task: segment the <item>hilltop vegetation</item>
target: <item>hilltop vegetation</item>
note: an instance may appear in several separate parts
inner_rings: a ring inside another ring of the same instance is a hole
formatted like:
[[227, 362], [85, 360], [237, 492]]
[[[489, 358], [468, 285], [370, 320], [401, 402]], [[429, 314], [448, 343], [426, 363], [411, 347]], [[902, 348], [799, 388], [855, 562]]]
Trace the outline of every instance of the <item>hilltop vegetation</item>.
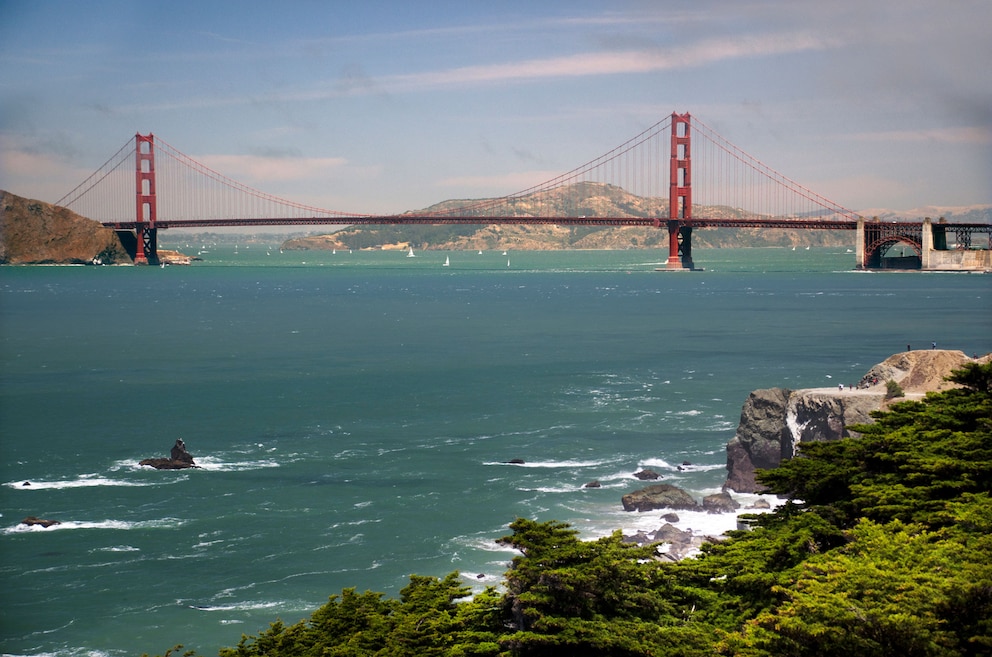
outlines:
[[[445, 225], [413, 226], [397, 225], [358, 227], [329, 234], [288, 240], [282, 245], [284, 249], [357, 249], [406, 244], [418, 249], [467, 250], [511, 249], [515, 250], [668, 248], [668, 232], [651, 227], [621, 227], [533, 225], [495, 225], [485, 223], [486, 200], [446, 200], [414, 214], [446, 211], [468, 206], [461, 214], [481, 217], [478, 225]], [[612, 185], [588, 182], [511, 199], [499, 207], [501, 214], [525, 217], [534, 216], [592, 216], [647, 217], [668, 216], [668, 199], [639, 197]], [[852, 247], [856, 238], [850, 231], [816, 231], [765, 229], [701, 229], [693, 233], [694, 244], [702, 247], [791, 246], [807, 245]], [[696, 215], [732, 218], [741, 217], [741, 211], [722, 206], [706, 207], [696, 206]]]
[[750, 657], [847, 655], [907, 657], [992, 654], [992, 384], [992, 364], [972, 362], [949, 377], [962, 387], [928, 395], [923, 401], [902, 401], [875, 415], [875, 423], [856, 427], [862, 438], [800, 445], [801, 456], [759, 475], [769, 492], [790, 498], [779, 510], [756, 518], [753, 532], [735, 532], [724, 542], [707, 546], [701, 557], [674, 563], [655, 559], [655, 547], [624, 543], [619, 533], [586, 543], [566, 524], [517, 519], [501, 542], [518, 550], [500, 589], [490, 588], [471, 597], [456, 572], [441, 578], [414, 576], [396, 599], [348, 588], [305, 619], [291, 625], [278, 621], [256, 636], [244, 636], [235, 647], [221, 650], [221, 657], [414, 656], [675, 656], [745, 655]]

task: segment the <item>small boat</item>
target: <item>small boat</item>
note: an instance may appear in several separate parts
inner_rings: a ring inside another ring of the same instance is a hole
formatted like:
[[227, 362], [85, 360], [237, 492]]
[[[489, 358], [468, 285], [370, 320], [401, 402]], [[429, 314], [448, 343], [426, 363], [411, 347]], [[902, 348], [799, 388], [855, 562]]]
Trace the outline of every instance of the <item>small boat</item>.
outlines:
[[506, 256], [507, 255], [507, 251], [504, 250], [502, 253], [502, 255]]
[[508, 258], [507, 263], [507, 267], [510, 267], [510, 262]]
[[478, 255], [482, 255], [483, 254], [482, 250], [479, 250], [478, 253]]
[[450, 266], [450, 261], [449, 257], [446, 256], [446, 259], [444, 263], [443, 264], [444, 267], [446, 267]]
[[407, 255], [409, 258], [415, 257], [415, 256], [414, 252], [411, 246]]

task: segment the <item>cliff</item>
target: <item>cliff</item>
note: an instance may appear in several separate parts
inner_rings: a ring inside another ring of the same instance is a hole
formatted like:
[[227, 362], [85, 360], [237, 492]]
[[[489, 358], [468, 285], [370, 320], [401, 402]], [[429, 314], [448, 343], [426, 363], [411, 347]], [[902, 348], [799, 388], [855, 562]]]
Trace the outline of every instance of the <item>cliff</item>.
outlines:
[[[774, 388], [753, 391], [745, 402], [736, 434], [727, 444], [727, 463], [728, 475], [723, 489], [744, 493], [755, 493], [761, 488], [755, 481], [755, 470], [774, 468], [795, 454], [797, 445], [802, 442], [835, 440], [858, 435], [846, 428], [851, 425], [872, 422], [871, 412], [883, 409], [888, 402], [886, 383], [891, 380], [899, 384], [906, 396], [895, 400], [922, 398], [927, 392], [944, 390], [955, 385], [945, 380], [951, 371], [971, 361], [962, 351], [934, 350], [900, 352], [871, 368], [855, 389], [820, 388], [797, 390]], [[992, 354], [978, 360], [988, 363]]]
[[99, 222], [85, 218], [65, 208], [35, 200], [25, 198], [0, 190], [0, 264], [68, 264], [91, 263], [96, 259], [104, 264], [128, 263], [132, 261], [113, 230], [102, 226]]

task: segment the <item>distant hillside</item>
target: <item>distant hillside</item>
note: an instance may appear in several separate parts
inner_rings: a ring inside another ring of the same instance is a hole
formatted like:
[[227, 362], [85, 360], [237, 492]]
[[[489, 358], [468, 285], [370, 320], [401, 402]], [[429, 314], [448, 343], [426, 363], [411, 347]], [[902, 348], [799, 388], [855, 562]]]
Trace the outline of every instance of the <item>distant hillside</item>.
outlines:
[[992, 223], [992, 206], [986, 205], [973, 205], [971, 206], [925, 206], [904, 211], [897, 211], [876, 208], [863, 210], [860, 214], [867, 218], [877, 217], [883, 220], [892, 220], [905, 219], [920, 220], [926, 217], [936, 220], [943, 218], [950, 222], [973, 223]]
[[[495, 225], [485, 223], [485, 199], [472, 200], [455, 199], [442, 202], [414, 213], [419, 214], [475, 205], [482, 209], [464, 211], [467, 216], [480, 216], [479, 225], [385, 226], [363, 226], [327, 234], [286, 240], [283, 249], [352, 249], [377, 248], [408, 244], [418, 249], [457, 250], [498, 249], [532, 250], [579, 249], [667, 249], [668, 232], [650, 227], [606, 227], [588, 226], [568, 227], [548, 225]], [[609, 216], [650, 217], [667, 215], [668, 199], [638, 197], [612, 185], [586, 182], [509, 200], [502, 212], [518, 216]], [[854, 247], [855, 237], [851, 231], [815, 231], [767, 229], [699, 229], [693, 232], [693, 244], [703, 248], [769, 246], [813, 246]], [[696, 207], [696, 214], [731, 218], [741, 216], [739, 211], [724, 206]]]
[[85, 218], [63, 207], [25, 198], [0, 190], [0, 264], [68, 264], [91, 263], [96, 259], [105, 264], [128, 263], [132, 261], [123, 247], [114, 230], [102, 226], [99, 222]]

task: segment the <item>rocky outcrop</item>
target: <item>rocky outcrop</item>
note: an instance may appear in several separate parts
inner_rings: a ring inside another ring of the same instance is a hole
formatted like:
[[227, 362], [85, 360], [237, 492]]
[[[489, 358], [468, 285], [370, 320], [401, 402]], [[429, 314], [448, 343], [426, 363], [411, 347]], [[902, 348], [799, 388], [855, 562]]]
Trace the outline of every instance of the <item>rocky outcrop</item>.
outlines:
[[685, 491], [675, 486], [668, 484], [655, 484], [622, 496], [622, 504], [625, 511], [634, 511], [643, 512], [658, 509], [687, 510], [696, 510], [700, 507], [695, 500]]
[[740, 504], [729, 495], [725, 490], [724, 492], [708, 495], [703, 498], [703, 509], [709, 513], [718, 513], [733, 512], [740, 508]]
[[152, 458], [144, 459], [138, 463], [141, 466], [148, 466], [156, 469], [173, 470], [178, 469], [195, 468], [200, 467], [195, 464], [193, 457], [187, 450], [183, 440], [179, 438], [171, 449], [170, 458]]
[[623, 541], [627, 543], [635, 543], [639, 545], [662, 544], [668, 546], [663, 552], [659, 551], [658, 557], [673, 561], [677, 561], [689, 556], [701, 548], [704, 543], [715, 543], [721, 541], [720, 537], [696, 535], [690, 530], [681, 530], [669, 523], [667, 523], [654, 532], [639, 531], [635, 534], [623, 537]]
[[102, 226], [99, 222], [85, 218], [63, 207], [20, 197], [5, 191], [0, 191], [0, 264], [89, 264], [95, 261], [104, 264], [128, 263], [132, 262], [114, 230]]
[[20, 524], [31, 526], [40, 526], [46, 528], [61, 524], [60, 521], [48, 519], [43, 519], [33, 516], [28, 516], [22, 520]]
[[955, 385], [945, 380], [949, 374], [971, 360], [963, 352], [932, 349], [898, 353], [871, 368], [854, 389], [824, 388], [797, 390], [778, 388], [753, 391], [743, 407], [737, 433], [727, 445], [727, 462], [728, 476], [723, 489], [744, 493], [758, 492], [761, 488], [755, 480], [755, 470], [775, 468], [783, 461], [793, 457], [800, 442], [836, 440], [857, 434], [848, 429], [850, 425], [871, 423], [871, 412], [884, 408], [887, 401], [886, 381], [895, 381], [909, 398], [922, 397], [926, 392], [942, 390]]

